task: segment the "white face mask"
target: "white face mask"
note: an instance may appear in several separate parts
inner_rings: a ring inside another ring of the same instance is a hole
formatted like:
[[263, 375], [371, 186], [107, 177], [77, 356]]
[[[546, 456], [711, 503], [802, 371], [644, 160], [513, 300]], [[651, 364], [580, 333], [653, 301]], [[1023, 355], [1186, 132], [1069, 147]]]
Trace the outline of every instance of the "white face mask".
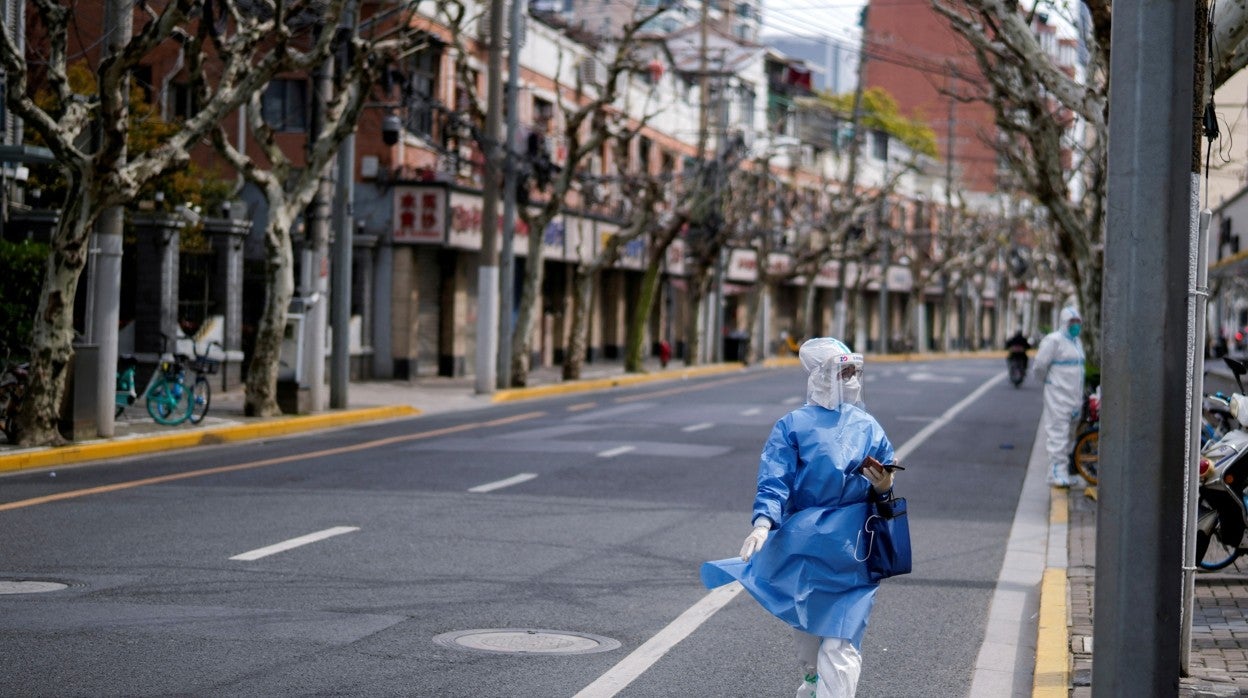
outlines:
[[813, 370], [808, 379], [807, 403], [816, 404], [829, 409], [834, 409], [843, 403], [849, 403], [862, 407], [862, 385], [860, 372], [847, 380], [841, 380], [839, 376], [840, 367], [832, 365]]
[[841, 383], [841, 401], [857, 405], [861, 405], [862, 401], [861, 398], [862, 392], [861, 379], [859, 375], [855, 375], [854, 377]]

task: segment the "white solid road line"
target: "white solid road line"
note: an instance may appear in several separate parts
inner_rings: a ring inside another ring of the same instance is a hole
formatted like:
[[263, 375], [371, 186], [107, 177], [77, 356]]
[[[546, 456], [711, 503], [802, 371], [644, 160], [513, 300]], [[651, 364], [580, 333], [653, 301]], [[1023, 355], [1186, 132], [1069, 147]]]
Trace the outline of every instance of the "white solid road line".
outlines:
[[588, 686], [576, 694], [573, 698], [609, 698], [614, 696], [647, 670], [671, 648], [688, 636], [716, 612], [744, 590], [738, 581], [713, 590], [696, 603], [649, 640], [643, 644]]
[[600, 457], [609, 458], [635, 450], [637, 447], [630, 445], [624, 445], [601, 452], [597, 454]]
[[682, 428], [682, 432], [694, 432], [712, 428], [715, 424], [708, 422], [701, 423], [690, 425]]
[[240, 554], [229, 558], [230, 560], [251, 561], [342, 534], [358, 531], [358, 527], [339, 526], [291, 539], [272, 545]]
[[525, 482], [536, 478], [538, 474], [528, 473], [522, 473], [515, 476], [501, 480], [469, 488], [467, 492], [478, 493], [484, 493], [489, 492]]
[[911, 452], [916, 448], [933, 433], [947, 424], [959, 413], [977, 400], [992, 387], [1006, 378], [1007, 374], [999, 372], [966, 397], [951, 407], [939, 417], [919, 431], [916, 435], [895, 451], [895, 457], [898, 462], [904, 462]]
[[[714, 589], [670, 624], [611, 669], [577, 694], [573, 698], [611, 698], [622, 690], [739, 593], [743, 588], [739, 583], [734, 582], [728, 585]], [[925, 441], [936, 431], [1007, 375], [1001, 372], [989, 380], [926, 427], [895, 451], [897, 460], [901, 461]]]

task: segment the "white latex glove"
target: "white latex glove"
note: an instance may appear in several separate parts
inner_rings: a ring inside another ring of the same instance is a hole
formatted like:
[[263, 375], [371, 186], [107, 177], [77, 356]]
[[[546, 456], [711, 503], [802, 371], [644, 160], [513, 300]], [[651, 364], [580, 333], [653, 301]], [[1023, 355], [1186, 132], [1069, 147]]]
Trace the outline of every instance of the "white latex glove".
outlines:
[[884, 494], [893, 488], [893, 474], [882, 466], [879, 462], [872, 457], [868, 456], [864, 461], [861, 470], [863, 474], [870, 482], [874, 490], [880, 494]]
[[744, 542], [740, 552], [740, 556], [744, 561], [748, 561], [753, 554], [766, 542], [771, 527], [771, 523], [767, 518], [760, 517], [755, 522], [755, 526], [753, 530], [747, 537]]
[[1228, 407], [1232, 417], [1238, 421], [1243, 426], [1248, 426], [1248, 398], [1241, 394], [1235, 393], [1230, 398]]

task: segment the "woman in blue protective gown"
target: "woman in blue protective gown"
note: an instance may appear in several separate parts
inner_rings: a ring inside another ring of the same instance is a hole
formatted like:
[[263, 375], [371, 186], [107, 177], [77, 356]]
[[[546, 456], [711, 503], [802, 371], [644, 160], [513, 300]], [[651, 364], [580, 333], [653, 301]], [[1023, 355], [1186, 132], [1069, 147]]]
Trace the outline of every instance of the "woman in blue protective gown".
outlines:
[[762, 451], [752, 520], [754, 527], [738, 557], [703, 564], [702, 580], [709, 589], [738, 580], [766, 610], [793, 626], [796, 651], [803, 677], [797, 693], [798, 698], [853, 697], [861, 667], [860, 650], [878, 584], [870, 579], [866, 563], [868, 541], [860, 539], [872, 490], [880, 500], [891, 496], [892, 474], [878, 463], [894, 463], [894, 450], [879, 423], [863, 409], [861, 381], [863, 358], [834, 338], [814, 338], [802, 344], [798, 356], [809, 373], [806, 405], [787, 414], [776, 423]]

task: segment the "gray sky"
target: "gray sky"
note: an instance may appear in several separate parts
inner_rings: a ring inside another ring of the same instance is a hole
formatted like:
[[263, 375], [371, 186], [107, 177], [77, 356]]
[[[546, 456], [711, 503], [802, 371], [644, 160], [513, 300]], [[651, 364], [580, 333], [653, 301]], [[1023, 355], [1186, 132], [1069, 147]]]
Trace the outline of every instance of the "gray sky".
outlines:
[[857, 25], [861, 8], [866, 0], [826, 0], [822, 2], [815, 0], [763, 0], [763, 31], [764, 35], [779, 34], [810, 36], [831, 36], [838, 39], [856, 39], [859, 33]]

